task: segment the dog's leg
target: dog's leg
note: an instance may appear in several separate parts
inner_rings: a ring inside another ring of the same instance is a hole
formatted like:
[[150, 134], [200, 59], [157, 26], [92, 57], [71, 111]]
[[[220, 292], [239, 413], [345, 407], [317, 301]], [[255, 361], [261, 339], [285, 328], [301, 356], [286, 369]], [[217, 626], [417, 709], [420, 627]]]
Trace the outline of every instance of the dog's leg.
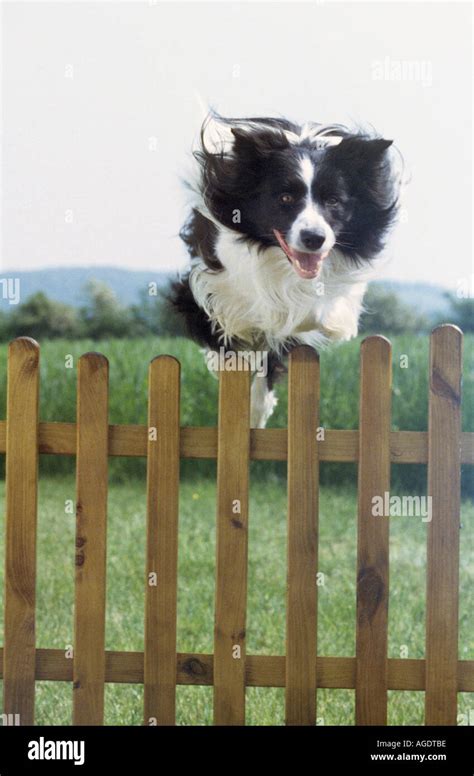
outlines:
[[250, 423], [251, 428], [265, 428], [266, 423], [273, 411], [277, 403], [277, 399], [273, 390], [269, 390], [267, 377], [256, 373], [253, 378], [251, 390], [251, 400]]

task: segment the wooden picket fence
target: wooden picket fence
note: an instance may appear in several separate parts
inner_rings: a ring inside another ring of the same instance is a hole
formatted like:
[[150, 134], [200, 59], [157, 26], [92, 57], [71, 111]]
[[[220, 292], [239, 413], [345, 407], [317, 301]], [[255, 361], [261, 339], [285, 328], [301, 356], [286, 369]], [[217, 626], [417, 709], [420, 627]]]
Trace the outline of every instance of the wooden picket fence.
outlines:
[[[474, 692], [474, 660], [458, 659], [458, 593], [461, 463], [474, 464], [474, 433], [461, 432], [461, 367], [462, 333], [452, 325], [436, 327], [431, 338], [428, 432], [391, 431], [391, 345], [383, 336], [368, 337], [361, 346], [360, 430], [325, 430], [324, 441], [317, 441], [320, 366], [316, 352], [303, 346], [292, 351], [289, 364], [288, 429], [249, 430], [249, 372], [221, 372], [218, 428], [179, 427], [180, 364], [170, 356], [158, 356], [150, 364], [148, 425], [108, 425], [108, 361], [96, 352], [81, 356], [78, 367], [77, 424], [38, 421], [39, 347], [31, 338], [17, 338], [9, 347], [7, 421], [0, 423], [0, 452], [6, 452], [6, 531], [5, 638], [0, 663], [4, 685], [4, 711], [26, 725], [34, 723], [35, 680], [73, 682], [73, 724], [101, 725], [104, 721], [104, 682], [144, 683], [144, 724], [174, 724], [176, 685], [214, 685], [214, 723], [224, 725], [245, 724], [245, 694], [247, 686], [286, 687], [286, 724], [315, 725], [317, 688], [355, 689], [357, 725], [387, 724], [387, 690], [424, 690], [426, 701], [426, 725], [456, 725], [458, 692]], [[387, 659], [387, 623], [389, 592], [389, 518], [372, 516], [372, 497], [390, 490], [390, 464], [395, 463], [428, 465], [428, 492], [432, 497], [432, 521], [427, 526], [426, 659]], [[288, 460], [288, 552], [285, 656], [246, 655], [246, 620], [249, 460]], [[70, 660], [61, 649], [35, 649], [36, 522], [39, 454], [77, 456], [77, 507], [74, 658]], [[317, 651], [318, 461], [359, 462], [356, 657], [320, 656]], [[107, 468], [109, 456], [147, 456], [147, 551], [145, 577], [144, 652], [105, 651]], [[217, 552], [214, 654], [176, 654], [179, 463], [180, 458], [217, 458]], [[240, 501], [240, 513], [234, 514], [236, 500]], [[158, 584], [148, 584], [154, 573]]]

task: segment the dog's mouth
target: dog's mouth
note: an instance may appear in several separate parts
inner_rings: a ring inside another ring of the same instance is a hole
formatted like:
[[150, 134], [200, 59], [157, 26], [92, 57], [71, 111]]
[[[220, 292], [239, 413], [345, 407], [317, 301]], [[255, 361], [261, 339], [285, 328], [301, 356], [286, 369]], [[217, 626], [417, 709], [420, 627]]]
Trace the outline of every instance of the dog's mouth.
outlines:
[[306, 252], [297, 250], [288, 245], [283, 236], [277, 229], [272, 229], [279, 244], [298, 275], [304, 279], [313, 279], [317, 277], [321, 270], [323, 261], [327, 256], [330, 251]]

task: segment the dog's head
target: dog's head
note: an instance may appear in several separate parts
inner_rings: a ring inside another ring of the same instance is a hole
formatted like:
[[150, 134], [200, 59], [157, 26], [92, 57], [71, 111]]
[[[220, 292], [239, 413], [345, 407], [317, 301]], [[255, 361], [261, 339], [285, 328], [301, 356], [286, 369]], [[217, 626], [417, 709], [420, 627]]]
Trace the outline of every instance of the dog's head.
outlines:
[[397, 194], [392, 164], [388, 150], [393, 141], [350, 132], [341, 127], [325, 127], [312, 124], [301, 127], [279, 119], [224, 119], [213, 114], [203, 125], [200, 148], [195, 155], [201, 165], [201, 192], [208, 209], [218, 222], [266, 248], [272, 246], [279, 246], [299, 276], [308, 279], [317, 277], [324, 261], [334, 247], [351, 261], [359, 262], [376, 256], [383, 247], [385, 235], [396, 214]]

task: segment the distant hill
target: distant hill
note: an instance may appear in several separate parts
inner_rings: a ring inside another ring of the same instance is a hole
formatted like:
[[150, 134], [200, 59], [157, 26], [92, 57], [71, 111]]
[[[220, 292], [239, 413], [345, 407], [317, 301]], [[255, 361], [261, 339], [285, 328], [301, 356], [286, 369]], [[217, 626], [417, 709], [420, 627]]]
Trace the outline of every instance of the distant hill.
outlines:
[[[150, 282], [155, 282], [161, 287], [173, 273], [145, 271], [134, 271], [110, 267], [72, 267], [70, 268], [54, 268], [32, 271], [0, 273], [2, 278], [14, 277], [20, 279], [21, 299], [23, 301], [36, 292], [43, 291], [49, 298], [74, 306], [80, 306], [84, 301], [83, 294], [84, 286], [92, 279], [105, 283], [113, 290], [120, 301], [126, 306], [138, 302], [140, 290], [147, 288]], [[1, 307], [5, 309], [11, 306], [3, 302]]]
[[[155, 282], [161, 287], [177, 273], [167, 272], [137, 271], [108, 267], [74, 267], [70, 268], [55, 268], [33, 271], [3, 273], [1, 277], [19, 277], [21, 286], [21, 300], [26, 300], [31, 294], [42, 290], [48, 297], [77, 307], [83, 303], [83, 288], [89, 280], [94, 279], [105, 283], [112, 289], [123, 304], [128, 305], [139, 302], [139, 291], [146, 288], [150, 282]], [[430, 316], [447, 310], [448, 306], [444, 296], [445, 288], [427, 283], [407, 283], [400, 281], [376, 281], [376, 284], [394, 292], [408, 305], [414, 307], [420, 312]], [[0, 301], [3, 309], [11, 309], [10, 305]]]
[[430, 316], [436, 313], [448, 312], [449, 304], [444, 295], [448, 289], [428, 283], [395, 281], [386, 281], [380, 280], [373, 284], [386, 290], [396, 293], [403, 302], [409, 306], [417, 309], [418, 312]]

